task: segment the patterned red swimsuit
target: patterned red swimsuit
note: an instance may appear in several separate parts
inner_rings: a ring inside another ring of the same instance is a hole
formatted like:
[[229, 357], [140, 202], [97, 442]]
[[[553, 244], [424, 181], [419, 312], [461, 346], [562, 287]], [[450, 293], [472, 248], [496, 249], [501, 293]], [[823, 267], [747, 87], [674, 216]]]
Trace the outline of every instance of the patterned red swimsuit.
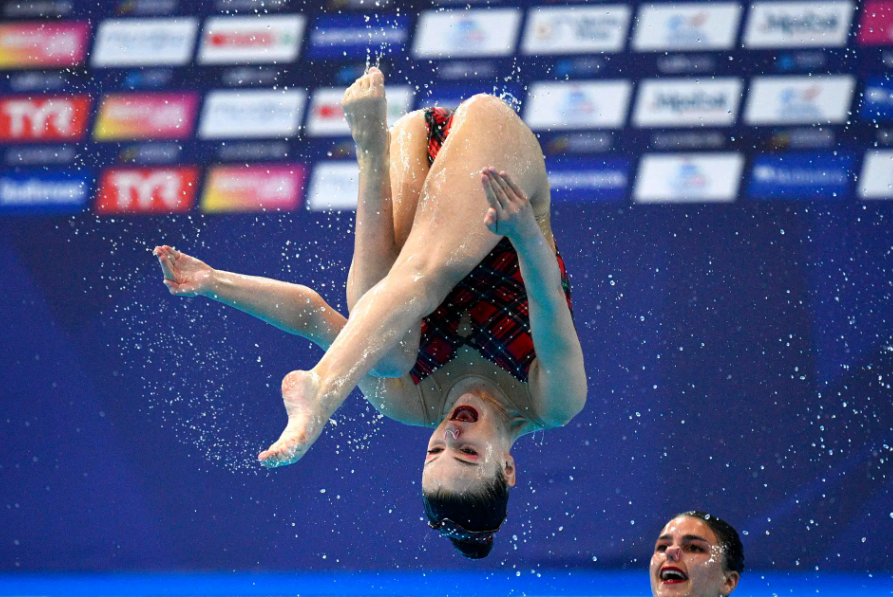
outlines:
[[[536, 357], [530, 330], [528, 297], [520, 272], [517, 253], [509, 240], [504, 237], [497, 245], [450, 293], [436, 310], [422, 321], [420, 348], [417, 360], [411, 374], [416, 384], [453, 359], [461, 346], [467, 345], [478, 350], [483, 357], [509, 372], [521, 382], [527, 383], [530, 365]], [[452, 120], [452, 111], [444, 108], [432, 108], [425, 111], [426, 126], [428, 134], [428, 162], [432, 164], [448, 134]], [[557, 254], [563, 289], [570, 309], [571, 305], [570, 285], [563, 259]], [[461, 316], [468, 311], [472, 324], [472, 333], [466, 338], [458, 333]]]

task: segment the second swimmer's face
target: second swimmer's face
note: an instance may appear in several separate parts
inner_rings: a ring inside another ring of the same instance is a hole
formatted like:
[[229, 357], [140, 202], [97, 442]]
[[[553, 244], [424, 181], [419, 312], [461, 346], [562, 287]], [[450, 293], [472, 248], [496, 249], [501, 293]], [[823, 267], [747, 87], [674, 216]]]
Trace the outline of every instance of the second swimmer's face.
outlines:
[[504, 469], [509, 486], [514, 485], [514, 466], [512, 458], [497, 443], [497, 422], [492, 411], [480, 397], [471, 394], [461, 396], [450, 413], [433, 432], [429, 440], [423, 473], [422, 490], [428, 492], [442, 489], [452, 493], [464, 493], [493, 478], [500, 467]]
[[715, 534], [703, 520], [689, 516], [680, 516], [667, 523], [656, 542], [650, 566], [651, 587], [654, 597], [713, 597], [729, 595], [737, 585], [740, 574], [724, 570], [723, 550]]

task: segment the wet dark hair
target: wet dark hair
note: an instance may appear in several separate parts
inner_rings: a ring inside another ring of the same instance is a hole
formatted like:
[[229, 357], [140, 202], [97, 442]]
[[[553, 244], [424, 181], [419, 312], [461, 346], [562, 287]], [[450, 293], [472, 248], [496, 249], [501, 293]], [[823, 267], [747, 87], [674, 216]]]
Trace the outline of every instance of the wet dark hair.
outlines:
[[506, 516], [509, 490], [504, 472], [500, 467], [494, 477], [479, 488], [462, 494], [449, 493], [443, 490], [423, 493], [424, 506], [430, 526], [449, 538], [453, 545], [466, 557], [472, 559], [480, 559], [485, 557], [492, 551], [495, 532], [499, 529]]
[[723, 554], [723, 568], [728, 571], [743, 573], [745, 560], [743, 546], [738, 533], [730, 524], [715, 516], [705, 512], [693, 510], [677, 514], [674, 518], [684, 516], [698, 519], [704, 522], [715, 534], [720, 544]]

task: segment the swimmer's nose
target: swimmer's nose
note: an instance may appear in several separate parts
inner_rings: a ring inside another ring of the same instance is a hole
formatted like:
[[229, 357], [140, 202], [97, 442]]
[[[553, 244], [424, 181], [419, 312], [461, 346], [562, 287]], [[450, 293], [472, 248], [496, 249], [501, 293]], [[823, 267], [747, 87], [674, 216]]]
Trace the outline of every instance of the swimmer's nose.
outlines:
[[678, 546], [668, 546], [665, 552], [667, 559], [673, 561], [679, 561], [681, 554], [681, 548]]
[[449, 444], [458, 441], [461, 434], [461, 427], [457, 425], [453, 424], [449, 424], [446, 428], [444, 434], [444, 441]]

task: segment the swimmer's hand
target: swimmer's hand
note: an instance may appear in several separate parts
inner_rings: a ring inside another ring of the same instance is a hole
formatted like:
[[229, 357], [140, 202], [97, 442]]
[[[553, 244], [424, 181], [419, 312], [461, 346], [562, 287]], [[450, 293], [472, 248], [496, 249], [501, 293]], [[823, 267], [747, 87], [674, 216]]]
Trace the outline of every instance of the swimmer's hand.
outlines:
[[488, 229], [495, 234], [507, 236], [513, 242], [540, 237], [542, 234], [536, 222], [530, 201], [526, 195], [510, 178], [505, 172], [498, 172], [492, 168], [484, 168], [481, 174], [481, 181], [490, 207], [485, 217], [484, 223]]
[[384, 75], [377, 67], [371, 67], [368, 72], [356, 80], [346, 91], [342, 99], [342, 108], [358, 151], [358, 158], [363, 154], [384, 154], [388, 148], [387, 105], [385, 96]]
[[214, 270], [202, 261], [178, 251], [172, 247], [166, 245], [156, 247], [152, 253], [157, 257], [161, 266], [164, 277], [163, 282], [173, 295], [189, 297], [208, 294], [212, 290], [214, 281]]
[[283, 400], [288, 418], [287, 426], [276, 442], [259, 454], [258, 459], [264, 467], [273, 468], [293, 464], [302, 458], [319, 437], [325, 425], [335, 410], [327, 407], [325, 401], [317, 399], [319, 384], [318, 377], [313, 372], [293, 371], [283, 378], [282, 387]]

